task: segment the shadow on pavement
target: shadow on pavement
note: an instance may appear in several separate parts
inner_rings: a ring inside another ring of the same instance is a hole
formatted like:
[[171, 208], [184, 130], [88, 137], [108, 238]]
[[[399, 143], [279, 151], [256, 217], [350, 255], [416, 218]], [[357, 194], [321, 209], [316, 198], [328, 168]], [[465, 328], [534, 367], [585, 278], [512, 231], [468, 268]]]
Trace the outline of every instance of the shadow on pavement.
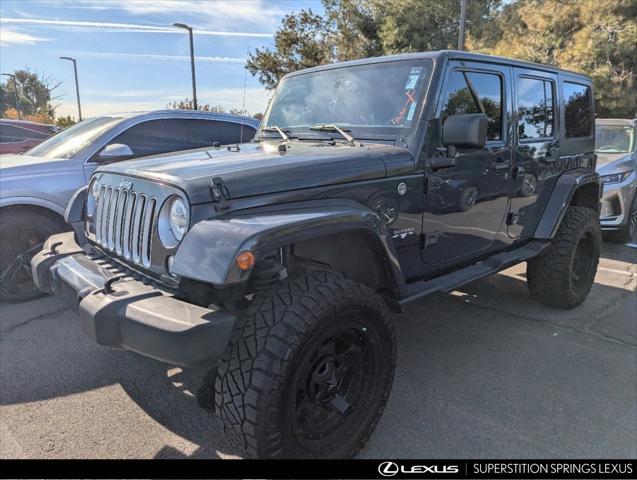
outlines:
[[[452, 453], [461, 457], [614, 457], [635, 456], [634, 436], [637, 429], [635, 370], [636, 351], [627, 328], [634, 327], [634, 321], [618, 327], [613, 335], [598, 330], [598, 323], [616, 317], [615, 313], [634, 292], [597, 282], [588, 300], [581, 306], [568, 312], [546, 309], [528, 295], [522, 269], [477, 281], [452, 294], [431, 298], [408, 306], [404, 315], [396, 317], [399, 346], [398, 368], [390, 401], [376, 431], [360, 456], [367, 457], [447, 457]], [[75, 315], [58, 307], [50, 319], [26, 322], [1, 335], [0, 365], [0, 405], [33, 402], [72, 395], [116, 384], [151, 418], [176, 435], [199, 446], [189, 455], [167, 444], [157, 452], [156, 458], [205, 458], [242, 454], [226, 444], [219, 424], [212, 413], [199, 408], [194, 397], [205, 370], [173, 368], [129, 352], [112, 350], [94, 345], [82, 335]], [[604, 258], [630, 262], [634, 250], [614, 245], [604, 249]]]

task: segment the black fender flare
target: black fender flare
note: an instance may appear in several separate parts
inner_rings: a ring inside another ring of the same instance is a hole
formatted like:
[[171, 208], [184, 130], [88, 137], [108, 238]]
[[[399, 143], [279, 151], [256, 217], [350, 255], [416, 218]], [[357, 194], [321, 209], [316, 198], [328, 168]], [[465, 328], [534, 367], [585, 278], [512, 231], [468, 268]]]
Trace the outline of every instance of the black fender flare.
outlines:
[[546, 203], [541, 217], [535, 230], [534, 238], [544, 240], [549, 240], [554, 237], [561, 222], [567, 207], [571, 204], [577, 190], [589, 186], [595, 188], [595, 206], [597, 211], [599, 211], [599, 201], [602, 191], [601, 180], [598, 173], [589, 169], [580, 168], [567, 171], [558, 177], [555, 183], [550, 196]]
[[374, 212], [353, 201], [336, 199], [328, 199], [260, 207], [236, 212], [217, 218], [199, 222], [190, 229], [182, 241], [173, 261], [171, 272], [178, 275], [222, 287], [245, 282], [251, 272], [238, 269], [235, 259], [240, 252], [249, 251], [255, 255], [257, 261], [276, 249], [305, 240], [329, 234], [356, 231], [367, 233], [372, 240], [376, 252], [397, 296], [404, 292], [406, 288], [399, 262], [387, 227]]

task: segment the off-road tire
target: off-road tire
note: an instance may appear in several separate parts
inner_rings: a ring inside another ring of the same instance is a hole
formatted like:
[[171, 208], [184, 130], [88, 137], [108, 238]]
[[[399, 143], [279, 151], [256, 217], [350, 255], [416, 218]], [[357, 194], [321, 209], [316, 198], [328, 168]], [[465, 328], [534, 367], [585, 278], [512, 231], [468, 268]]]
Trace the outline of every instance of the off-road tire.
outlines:
[[583, 302], [591, 289], [598, 266], [601, 246], [601, 231], [597, 212], [590, 208], [575, 206], [570, 206], [565, 213], [557, 232], [549, 247], [539, 256], [528, 261], [527, 266], [527, 280], [530, 293], [539, 301], [549, 306], [562, 309], [574, 308]]
[[[36, 212], [22, 207], [11, 207], [0, 211], [0, 236], [3, 244], [0, 250], [0, 274], [19, 253], [24, 253], [29, 249], [35, 249], [51, 235], [62, 232], [69, 229], [65, 222], [53, 212], [43, 213]], [[0, 286], [0, 301], [7, 302], [21, 302], [31, 300], [43, 296], [42, 292], [38, 290], [29, 278], [29, 272], [24, 271], [19, 279], [20, 288], [15, 291], [13, 286]]]
[[[326, 272], [310, 272], [290, 277], [269, 290], [255, 295], [252, 305], [238, 319], [229, 346], [218, 368], [214, 388], [215, 412], [222, 421], [227, 438], [252, 458], [347, 458], [356, 455], [373, 431], [383, 411], [392, 386], [396, 357], [396, 344], [394, 330], [383, 301], [377, 293], [336, 273]], [[338, 426], [325, 438], [308, 439], [295, 426], [301, 398], [305, 398], [305, 384], [297, 378], [314, 356], [314, 351], [328, 344], [325, 335], [332, 331], [359, 324], [353, 335], [360, 335], [375, 353], [374, 360], [362, 363], [360, 378], [372, 378], [366, 385], [373, 384], [369, 396], [357, 395], [350, 385], [345, 395], [364, 403], [364, 408], [353, 408], [341, 417], [335, 417], [336, 409], [315, 410], [312, 403], [306, 401], [301, 405], [310, 412], [307, 416], [330, 414]]]

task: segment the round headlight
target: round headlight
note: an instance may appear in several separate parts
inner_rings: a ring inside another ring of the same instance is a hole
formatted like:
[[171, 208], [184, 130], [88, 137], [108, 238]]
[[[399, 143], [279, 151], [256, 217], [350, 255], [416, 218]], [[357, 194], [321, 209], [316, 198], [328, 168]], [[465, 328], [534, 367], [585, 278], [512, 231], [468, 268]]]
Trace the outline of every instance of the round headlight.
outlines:
[[177, 197], [173, 199], [170, 207], [169, 220], [171, 230], [177, 241], [181, 241], [188, 227], [189, 219], [189, 211], [183, 200]]
[[91, 193], [95, 201], [97, 201], [98, 200], [100, 187], [96, 179], [92, 183], [91, 189]]
[[89, 194], [87, 197], [87, 205], [86, 212], [88, 217], [92, 217], [95, 213], [98, 198], [99, 194], [99, 186], [97, 181], [93, 180], [89, 188]]

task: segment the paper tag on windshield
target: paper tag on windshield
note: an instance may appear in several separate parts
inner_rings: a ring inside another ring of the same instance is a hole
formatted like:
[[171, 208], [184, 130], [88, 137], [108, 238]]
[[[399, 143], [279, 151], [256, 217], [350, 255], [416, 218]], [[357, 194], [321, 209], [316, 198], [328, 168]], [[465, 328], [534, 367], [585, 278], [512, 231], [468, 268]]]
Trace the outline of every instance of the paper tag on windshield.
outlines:
[[407, 121], [411, 121], [413, 118], [415, 111], [416, 107], [416, 103], [411, 103], [407, 116]]
[[405, 86], [405, 90], [413, 90], [415, 87], [422, 71], [422, 67], [412, 67], [411, 71], [410, 72], [409, 77]]

